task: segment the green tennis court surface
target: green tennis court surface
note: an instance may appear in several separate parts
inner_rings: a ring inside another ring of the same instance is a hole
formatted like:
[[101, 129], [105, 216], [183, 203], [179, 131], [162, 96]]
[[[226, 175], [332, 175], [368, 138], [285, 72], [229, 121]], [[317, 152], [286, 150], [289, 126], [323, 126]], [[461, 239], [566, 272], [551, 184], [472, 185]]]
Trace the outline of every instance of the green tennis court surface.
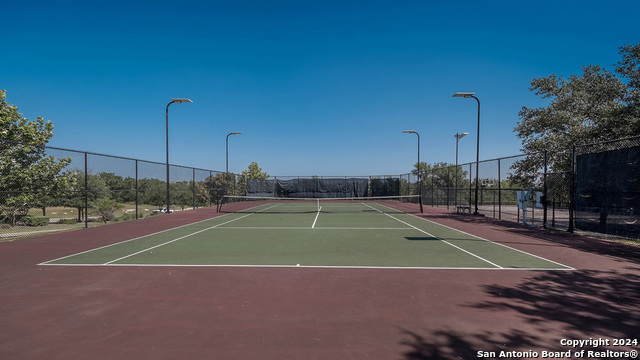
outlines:
[[570, 267], [441, 225], [376, 202], [340, 204], [325, 203], [320, 205], [312, 203], [264, 203], [239, 212], [231, 212], [215, 218], [49, 261], [40, 265], [197, 266], [252, 266], [351, 267], [501, 269], [521, 269], [570, 270]]

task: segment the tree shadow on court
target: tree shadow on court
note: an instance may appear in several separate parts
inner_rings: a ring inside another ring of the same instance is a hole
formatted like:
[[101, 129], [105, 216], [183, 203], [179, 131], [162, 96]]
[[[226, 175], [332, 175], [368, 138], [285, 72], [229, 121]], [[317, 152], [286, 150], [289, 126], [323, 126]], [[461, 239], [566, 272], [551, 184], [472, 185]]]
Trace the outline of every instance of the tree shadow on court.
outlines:
[[[462, 333], [456, 330], [448, 331], [441, 330], [419, 333], [402, 329], [405, 339], [401, 344], [410, 348], [403, 355], [405, 360], [430, 359], [477, 359], [477, 351], [512, 351], [517, 348], [523, 351], [532, 348], [545, 349], [551, 351], [565, 351], [570, 349], [559, 345], [560, 338], [586, 339], [593, 338], [637, 338], [640, 327], [640, 311], [638, 307], [638, 295], [640, 291], [640, 268], [633, 267], [624, 271], [598, 271], [594, 270], [563, 272], [545, 272], [525, 279], [514, 287], [496, 284], [482, 286], [486, 296], [482, 300], [464, 305], [484, 312], [488, 311], [514, 320], [500, 329], [489, 329], [479, 333]], [[558, 334], [553, 341], [539, 338], [543, 334]], [[513, 327], [528, 328], [526, 333]], [[610, 347], [612, 351], [620, 348]]]
[[454, 331], [436, 331], [424, 336], [408, 330], [402, 330], [403, 335], [408, 339], [401, 342], [401, 344], [410, 348], [403, 355], [405, 360], [443, 360], [478, 359], [477, 351], [509, 351], [515, 348], [523, 346], [535, 346], [537, 338], [516, 330], [509, 334], [485, 332], [471, 336], [466, 336]]
[[575, 249], [594, 254], [608, 257], [617, 261], [632, 262], [636, 264], [640, 264], [640, 246], [628, 245], [611, 241], [602, 240], [578, 235], [565, 232], [560, 232], [551, 230], [518, 228], [513, 226], [506, 231], [520, 235], [528, 236], [562, 245]]
[[485, 290], [493, 299], [470, 305], [478, 309], [516, 312], [521, 319], [544, 330], [550, 324], [561, 324], [564, 330], [583, 334], [588, 338], [594, 334], [606, 334], [611, 337], [627, 338], [636, 336], [640, 327], [640, 312], [638, 308], [638, 294], [640, 294], [640, 269], [634, 268], [634, 272], [604, 271], [589, 270], [565, 272], [548, 272], [526, 280], [514, 287], [498, 285], [485, 285]]

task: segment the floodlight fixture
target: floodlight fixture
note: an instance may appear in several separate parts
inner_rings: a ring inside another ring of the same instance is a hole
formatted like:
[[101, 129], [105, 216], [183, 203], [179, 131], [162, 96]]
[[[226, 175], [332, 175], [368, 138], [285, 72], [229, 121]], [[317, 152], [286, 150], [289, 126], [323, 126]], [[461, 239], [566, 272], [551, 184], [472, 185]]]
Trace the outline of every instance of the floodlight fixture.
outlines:
[[173, 101], [171, 102], [176, 103], [192, 103], [193, 101], [189, 99], [185, 98], [175, 98], [171, 100]]
[[475, 92], [457, 92], [451, 97], [456, 97], [469, 98], [473, 97], [475, 94]]
[[470, 133], [465, 132], [461, 134], [458, 134], [458, 133], [453, 136], [458, 140], [469, 134]]

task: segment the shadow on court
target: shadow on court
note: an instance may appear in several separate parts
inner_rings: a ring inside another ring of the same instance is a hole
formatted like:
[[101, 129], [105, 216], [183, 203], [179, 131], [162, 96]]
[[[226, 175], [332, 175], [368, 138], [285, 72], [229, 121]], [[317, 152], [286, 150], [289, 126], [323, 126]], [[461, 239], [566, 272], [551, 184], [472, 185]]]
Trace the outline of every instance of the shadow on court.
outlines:
[[[604, 256], [621, 261], [640, 264], [640, 246], [636, 246], [602, 240], [563, 231], [555, 230], [549, 230], [536, 227], [527, 226], [522, 224], [480, 216], [466, 215], [462, 215], [450, 212], [440, 211], [434, 211], [423, 217], [430, 220], [441, 223], [446, 223], [452, 227], [451, 221], [455, 223], [454, 228], [465, 231], [472, 230], [477, 230], [478, 226], [495, 227], [499, 227], [502, 232], [507, 235], [510, 233], [547, 241], [600, 256]], [[509, 244], [509, 239], [495, 239], [502, 243]], [[541, 241], [540, 245], [544, 245]]]
[[[487, 329], [466, 332], [462, 329], [449, 331], [440, 329], [430, 331], [401, 329], [404, 340], [400, 343], [408, 350], [403, 353], [404, 359], [477, 359], [479, 351], [543, 351], [565, 351], [574, 349], [560, 344], [560, 339], [598, 339], [636, 339], [640, 325], [640, 311], [637, 305], [637, 296], [640, 292], [640, 281], [639, 268], [628, 268], [629, 272], [616, 270], [604, 271], [589, 270], [572, 272], [548, 272], [525, 279], [516, 286], [484, 285], [485, 299], [479, 302], [470, 302], [467, 307], [499, 316], [511, 317], [512, 321], [504, 324], [503, 329]], [[602, 346], [596, 349], [589, 346], [589, 350], [601, 350], [628, 351], [636, 347]]]
[[412, 241], [438, 241], [441, 240], [435, 237], [426, 237], [422, 236], [424, 237], [405, 237], [405, 239]]

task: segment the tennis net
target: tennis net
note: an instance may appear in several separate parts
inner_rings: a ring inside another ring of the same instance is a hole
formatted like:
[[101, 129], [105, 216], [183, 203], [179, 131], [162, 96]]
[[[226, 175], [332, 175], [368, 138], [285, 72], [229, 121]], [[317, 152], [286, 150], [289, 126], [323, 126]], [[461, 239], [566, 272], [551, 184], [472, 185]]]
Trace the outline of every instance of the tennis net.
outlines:
[[218, 212], [235, 213], [314, 213], [318, 212], [327, 213], [417, 213], [422, 212], [422, 207], [420, 195], [369, 197], [339, 198], [297, 198], [240, 196], [224, 195], [218, 206]]

